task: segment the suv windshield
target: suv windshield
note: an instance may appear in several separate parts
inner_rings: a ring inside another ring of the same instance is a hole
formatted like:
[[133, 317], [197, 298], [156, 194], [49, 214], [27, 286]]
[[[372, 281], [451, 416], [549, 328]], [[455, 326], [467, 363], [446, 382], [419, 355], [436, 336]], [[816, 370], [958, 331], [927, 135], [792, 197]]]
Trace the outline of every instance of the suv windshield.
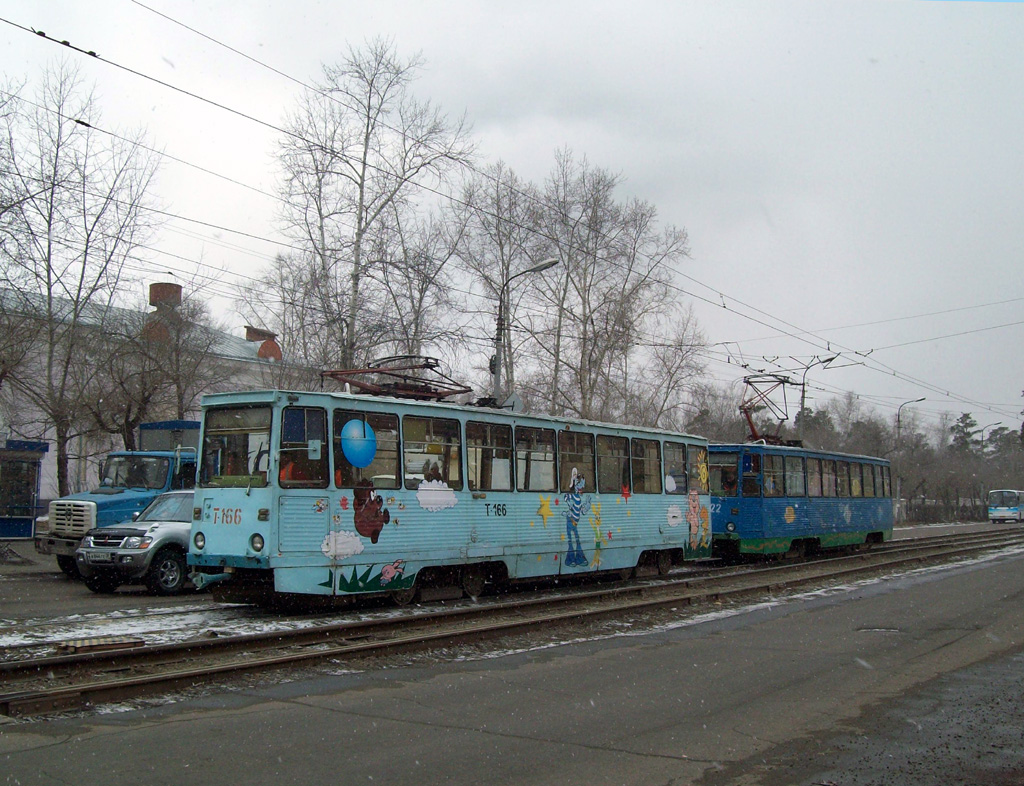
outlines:
[[191, 522], [193, 517], [193, 494], [169, 494], [159, 496], [142, 512], [137, 521], [168, 521]]
[[110, 456], [105, 464], [101, 476], [100, 489], [109, 488], [127, 488], [162, 489], [166, 486], [169, 464], [169, 458], [132, 456]]

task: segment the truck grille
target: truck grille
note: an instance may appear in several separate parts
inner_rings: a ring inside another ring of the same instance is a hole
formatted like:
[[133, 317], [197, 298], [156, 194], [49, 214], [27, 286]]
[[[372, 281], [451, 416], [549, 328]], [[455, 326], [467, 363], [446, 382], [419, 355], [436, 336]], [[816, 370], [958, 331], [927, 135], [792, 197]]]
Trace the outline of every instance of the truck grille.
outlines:
[[82, 536], [96, 525], [96, 504], [91, 502], [56, 500], [50, 503], [49, 510], [49, 518], [51, 530], [54, 534], [68, 536]]

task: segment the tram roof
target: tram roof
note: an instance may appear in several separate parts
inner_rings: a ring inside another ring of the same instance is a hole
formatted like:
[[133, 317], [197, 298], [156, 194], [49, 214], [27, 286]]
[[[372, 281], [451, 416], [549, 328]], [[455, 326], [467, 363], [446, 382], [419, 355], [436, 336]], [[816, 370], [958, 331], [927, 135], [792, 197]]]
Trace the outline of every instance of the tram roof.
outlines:
[[862, 454], [854, 454], [822, 449], [813, 448], [805, 446], [781, 445], [770, 444], [762, 442], [726, 443], [711, 442], [708, 449], [716, 451], [748, 449], [754, 448], [760, 453], [765, 451], [812, 455], [819, 457], [827, 457], [839, 459], [847, 459], [868, 460], [876, 462], [890, 463], [888, 459], [881, 457]]
[[649, 434], [653, 436], [670, 436], [706, 443], [707, 439], [701, 436], [677, 431], [575, 418], [517, 412], [495, 408], [448, 402], [424, 401], [394, 397], [348, 393], [340, 391], [296, 391], [269, 389], [251, 391], [207, 394], [203, 396], [202, 407], [221, 406], [244, 403], [276, 403], [289, 397], [327, 397], [335, 401], [357, 402], [384, 406], [375, 408], [403, 408], [410, 411], [429, 411], [458, 412], [474, 416], [478, 419], [489, 418], [512, 421], [544, 423], [561, 426], [569, 425], [613, 431], [617, 430]]

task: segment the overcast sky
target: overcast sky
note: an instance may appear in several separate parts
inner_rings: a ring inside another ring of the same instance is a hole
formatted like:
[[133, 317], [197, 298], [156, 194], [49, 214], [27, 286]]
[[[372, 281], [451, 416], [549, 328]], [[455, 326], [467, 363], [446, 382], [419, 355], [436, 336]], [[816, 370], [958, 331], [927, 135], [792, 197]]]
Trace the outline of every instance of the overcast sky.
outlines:
[[[141, 276], [147, 284], [166, 274], [216, 276], [215, 295], [267, 262], [277, 251], [273, 129], [292, 106], [302, 88], [262, 64], [307, 83], [318, 78], [321, 63], [338, 63], [348, 45], [390, 36], [402, 56], [420, 53], [426, 64], [414, 92], [472, 123], [483, 165], [501, 159], [522, 177], [541, 183], [554, 164], [554, 150], [564, 147], [623, 178], [621, 195], [655, 203], [662, 222], [687, 229], [692, 249], [677, 278], [713, 347], [710, 376], [731, 383], [754, 371], [787, 371], [799, 381], [808, 364], [839, 354], [829, 368], [812, 367], [807, 375], [812, 408], [850, 390], [888, 418], [905, 400], [928, 398], [903, 410], [933, 424], [941, 413], [973, 412], [979, 425], [1019, 426], [1024, 384], [1024, 290], [1021, 273], [1024, 219], [1024, 3], [851, 0], [678, 0], [659, 2], [415, 2], [108, 0], [0, 0], [1, 19], [100, 54], [102, 61], [79, 54], [9, 24], [0, 24], [0, 61], [5, 76], [35, 80], [46, 64], [67, 56], [95, 86], [108, 130], [145, 127], [155, 146], [193, 166], [164, 160], [155, 191], [168, 213], [213, 225], [169, 219]], [[252, 117], [247, 120], [160, 82]]]

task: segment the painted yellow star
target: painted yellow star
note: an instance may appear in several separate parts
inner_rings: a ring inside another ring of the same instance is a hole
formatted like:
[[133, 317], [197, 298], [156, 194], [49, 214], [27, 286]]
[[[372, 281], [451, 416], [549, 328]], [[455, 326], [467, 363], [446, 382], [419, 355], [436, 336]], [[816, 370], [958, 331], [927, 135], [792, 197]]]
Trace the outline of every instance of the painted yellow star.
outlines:
[[546, 497], [542, 495], [539, 495], [540, 501], [540, 506], [537, 513], [543, 520], [544, 525], [546, 528], [548, 518], [554, 516], [554, 514], [550, 506], [551, 498], [550, 496]]

